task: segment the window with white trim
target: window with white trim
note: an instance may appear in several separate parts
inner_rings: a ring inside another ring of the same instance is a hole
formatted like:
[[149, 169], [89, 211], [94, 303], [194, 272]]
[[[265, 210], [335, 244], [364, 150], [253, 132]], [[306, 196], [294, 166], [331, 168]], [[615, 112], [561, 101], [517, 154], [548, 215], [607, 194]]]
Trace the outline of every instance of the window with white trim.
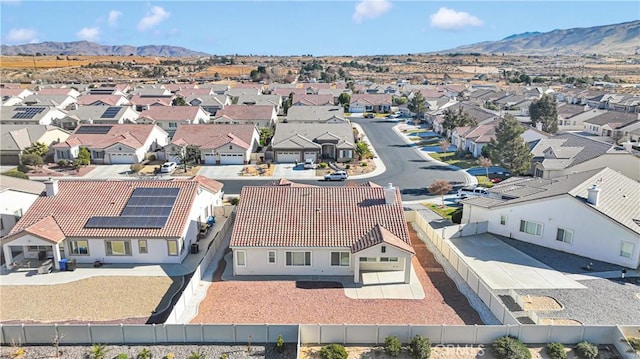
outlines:
[[398, 262], [398, 257], [380, 257], [380, 262]]
[[567, 229], [559, 228], [557, 229], [556, 240], [559, 241], [569, 244], [572, 244], [573, 236], [573, 231]]
[[381, 253], [386, 253], [386, 246], [381, 246]]
[[243, 267], [246, 266], [246, 251], [240, 250], [236, 251], [235, 250], [236, 265], [239, 266]]
[[143, 254], [144, 253], [148, 253], [147, 240], [138, 240], [138, 243], [139, 253]]
[[350, 264], [350, 252], [331, 252], [331, 266], [347, 266], [347, 268]]
[[39, 245], [31, 245], [33, 246], [28, 246], [28, 251], [32, 252], [47, 251], [51, 249], [51, 246]]
[[177, 256], [178, 254], [178, 245], [176, 240], [167, 240], [168, 250], [168, 255], [171, 256]]
[[268, 251], [268, 263], [272, 263], [270, 264], [276, 263], [276, 252], [274, 251]]
[[620, 252], [620, 256], [626, 258], [631, 258], [632, 255], [634, 250], [634, 243], [630, 242], [622, 241], [621, 243]]
[[106, 253], [107, 256], [132, 256], [131, 250], [130, 241], [120, 240], [111, 240], [109, 241], [105, 241]]
[[70, 249], [70, 253], [74, 255], [89, 255], [88, 246], [88, 241], [84, 240], [79, 240], [75, 241], [70, 241], [69, 244]]
[[539, 223], [532, 222], [524, 220], [520, 220], [520, 232], [526, 233], [531, 235], [540, 236], [542, 235], [542, 231], [543, 225]]
[[286, 252], [286, 266], [311, 266], [311, 252], [307, 251], [308, 252]]
[[500, 217], [500, 225], [505, 226], [507, 225], [507, 222], [508, 216], [503, 214]]

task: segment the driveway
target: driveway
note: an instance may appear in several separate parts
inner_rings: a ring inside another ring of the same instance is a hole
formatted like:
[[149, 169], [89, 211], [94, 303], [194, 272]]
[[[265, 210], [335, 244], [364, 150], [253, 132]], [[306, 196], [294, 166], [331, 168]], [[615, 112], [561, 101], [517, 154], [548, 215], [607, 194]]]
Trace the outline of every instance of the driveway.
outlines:
[[133, 178], [129, 174], [131, 165], [127, 164], [123, 165], [98, 165], [92, 170], [81, 178], [86, 180], [89, 179], [128, 179]]

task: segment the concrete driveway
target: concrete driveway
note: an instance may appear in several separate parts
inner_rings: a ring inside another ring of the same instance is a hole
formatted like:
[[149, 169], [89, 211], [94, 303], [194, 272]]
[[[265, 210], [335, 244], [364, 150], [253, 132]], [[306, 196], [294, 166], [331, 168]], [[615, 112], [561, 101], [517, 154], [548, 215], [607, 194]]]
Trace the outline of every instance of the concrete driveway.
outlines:
[[132, 176], [129, 174], [131, 165], [127, 164], [122, 165], [98, 165], [92, 170], [84, 176], [83, 175], [82, 179], [127, 179], [134, 178], [137, 176]]
[[466, 264], [485, 281], [488, 286], [494, 290], [507, 289], [582, 289], [586, 287], [564, 274], [512, 247], [489, 234], [483, 234], [449, 239], [462, 255]]

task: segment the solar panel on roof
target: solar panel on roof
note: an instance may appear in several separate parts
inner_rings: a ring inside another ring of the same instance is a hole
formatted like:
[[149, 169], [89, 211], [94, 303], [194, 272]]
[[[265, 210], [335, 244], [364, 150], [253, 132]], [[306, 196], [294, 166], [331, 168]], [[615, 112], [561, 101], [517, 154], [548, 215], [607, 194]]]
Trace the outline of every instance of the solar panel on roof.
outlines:
[[108, 107], [105, 111], [101, 116], [101, 118], [115, 118], [115, 116], [119, 113], [121, 108], [119, 107]]
[[76, 129], [75, 134], [105, 134], [109, 133], [113, 126], [88, 126], [84, 125], [86, 126], [81, 126]]
[[47, 108], [41, 107], [18, 107], [13, 111], [17, 112], [12, 117], [12, 118], [17, 119], [30, 119], [34, 117], [36, 115], [44, 111]]

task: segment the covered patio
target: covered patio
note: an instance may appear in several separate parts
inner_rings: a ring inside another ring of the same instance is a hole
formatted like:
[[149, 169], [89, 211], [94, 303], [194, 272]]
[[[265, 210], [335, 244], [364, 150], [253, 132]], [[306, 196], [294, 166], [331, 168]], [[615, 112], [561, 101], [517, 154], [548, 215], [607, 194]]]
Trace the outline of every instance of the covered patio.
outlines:
[[49, 260], [53, 260], [53, 267], [58, 271], [60, 259], [64, 257], [64, 249], [60, 242], [53, 242], [32, 234], [25, 235], [5, 238], [2, 243], [2, 248], [5, 260], [5, 265], [8, 270], [36, 270], [45, 262]]

